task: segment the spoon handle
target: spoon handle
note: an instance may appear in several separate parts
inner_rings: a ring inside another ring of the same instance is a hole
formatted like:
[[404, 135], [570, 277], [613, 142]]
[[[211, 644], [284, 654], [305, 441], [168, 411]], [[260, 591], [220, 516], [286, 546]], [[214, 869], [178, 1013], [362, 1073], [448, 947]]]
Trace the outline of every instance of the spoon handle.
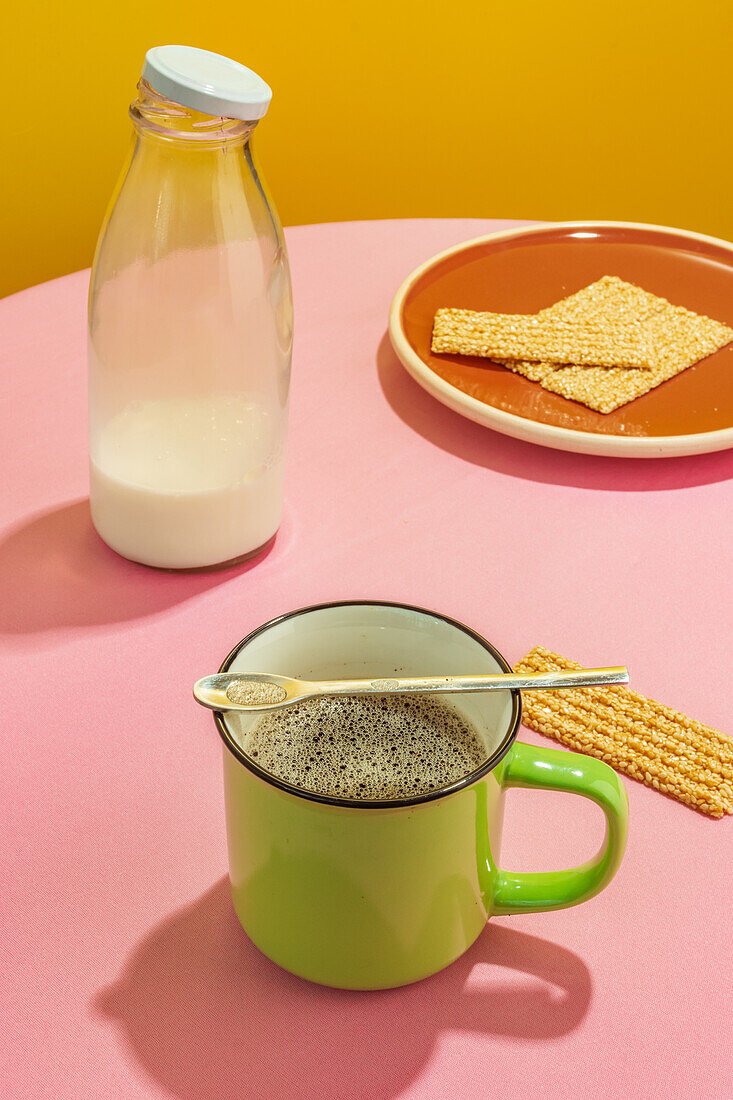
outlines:
[[503, 674], [469, 677], [464, 676], [417, 678], [396, 678], [388, 677], [369, 680], [343, 680], [308, 684], [307, 688], [316, 688], [315, 694], [369, 694], [383, 692], [395, 693], [428, 691], [432, 693], [465, 692], [478, 692], [490, 690], [544, 690], [629, 683], [628, 670], [622, 666], [571, 671], [516, 674]]

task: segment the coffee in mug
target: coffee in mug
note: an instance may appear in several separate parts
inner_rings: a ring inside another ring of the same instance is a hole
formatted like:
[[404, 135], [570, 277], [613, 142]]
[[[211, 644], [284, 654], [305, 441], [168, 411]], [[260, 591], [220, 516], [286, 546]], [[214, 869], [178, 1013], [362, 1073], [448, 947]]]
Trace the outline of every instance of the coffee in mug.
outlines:
[[302, 790], [349, 799], [398, 799], [419, 795], [448, 786], [474, 772], [491, 753], [475, 725], [448, 702], [427, 696], [404, 694], [311, 699], [263, 716], [242, 738], [242, 748], [262, 769]]

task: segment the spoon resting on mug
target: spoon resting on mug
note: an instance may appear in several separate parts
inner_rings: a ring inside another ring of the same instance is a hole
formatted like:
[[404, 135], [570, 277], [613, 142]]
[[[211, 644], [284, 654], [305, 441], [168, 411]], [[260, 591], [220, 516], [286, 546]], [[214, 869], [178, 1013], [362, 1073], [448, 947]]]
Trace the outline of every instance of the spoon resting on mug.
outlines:
[[276, 710], [314, 697], [412, 693], [446, 694], [456, 692], [478, 692], [496, 690], [545, 690], [629, 683], [627, 668], [615, 667], [556, 672], [415, 678], [380, 677], [371, 679], [309, 681], [276, 674], [240, 672], [214, 674], [198, 680], [193, 689], [194, 698], [205, 708], [222, 712], [255, 712]]

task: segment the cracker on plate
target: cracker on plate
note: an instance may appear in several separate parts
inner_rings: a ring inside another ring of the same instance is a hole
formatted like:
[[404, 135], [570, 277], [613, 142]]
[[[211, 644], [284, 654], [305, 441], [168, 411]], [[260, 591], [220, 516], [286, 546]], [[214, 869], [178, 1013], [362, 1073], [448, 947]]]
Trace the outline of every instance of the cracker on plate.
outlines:
[[678, 306], [674, 306], [662, 299], [658, 299], [664, 306], [641, 321], [651, 348], [651, 370], [645, 371], [574, 366], [559, 367], [545, 373], [538, 379], [545, 390], [579, 402], [601, 413], [608, 413], [653, 389], [728, 344], [733, 338], [733, 330], [721, 323]]
[[621, 367], [646, 370], [650, 368], [650, 352], [647, 335], [641, 323], [609, 326], [599, 321], [586, 323], [536, 315], [519, 315], [499, 314], [457, 309], [439, 309], [435, 315], [432, 342], [432, 352], [474, 355], [488, 358], [546, 360], [559, 364], [584, 364], [605, 367]]

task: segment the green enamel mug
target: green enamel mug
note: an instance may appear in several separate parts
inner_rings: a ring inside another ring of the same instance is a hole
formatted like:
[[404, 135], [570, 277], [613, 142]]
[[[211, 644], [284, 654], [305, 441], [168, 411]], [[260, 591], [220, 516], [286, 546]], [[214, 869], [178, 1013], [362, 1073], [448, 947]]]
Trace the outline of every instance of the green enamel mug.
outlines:
[[[621, 862], [627, 835], [627, 797], [617, 773], [596, 758], [516, 742], [521, 716], [521, 694], [510, 690], [450, 696], [453, 703], [473, 724], [486, 744], [486, 759], [476, 771], [447, 787], [406, 799], [375, 802], [329, 797], [292, 786], [262, 769], [241, 747], [252, 717], [241, 714], [214, 714], [223, 743], [225, 798], [231, 889], [235, 911], [246, 933], [263, 953], [286, 970], [317, 983], [346, 989], [382, 989], [412, 983], [446, 967], [470, 947], [493, 914], [540, 912], [568, 907], [592, 898], [609, 883]], [[512, 671], [506, 661], [490, 643], [467, 627], [440, 614], [396, 603], [344, 602], [309, 607], [281, 616], [249, 634], [228, 656], [219, 671], [275, 672], [307, 679], [484, 674]], [[505, 791], [512, 787], [537, 787], [580, 794], [599, 804], [606, 816], [606, 835], [599, 853], [584, 865], [557, 872], [515, 873], [502, 870], [499, 861]]]

